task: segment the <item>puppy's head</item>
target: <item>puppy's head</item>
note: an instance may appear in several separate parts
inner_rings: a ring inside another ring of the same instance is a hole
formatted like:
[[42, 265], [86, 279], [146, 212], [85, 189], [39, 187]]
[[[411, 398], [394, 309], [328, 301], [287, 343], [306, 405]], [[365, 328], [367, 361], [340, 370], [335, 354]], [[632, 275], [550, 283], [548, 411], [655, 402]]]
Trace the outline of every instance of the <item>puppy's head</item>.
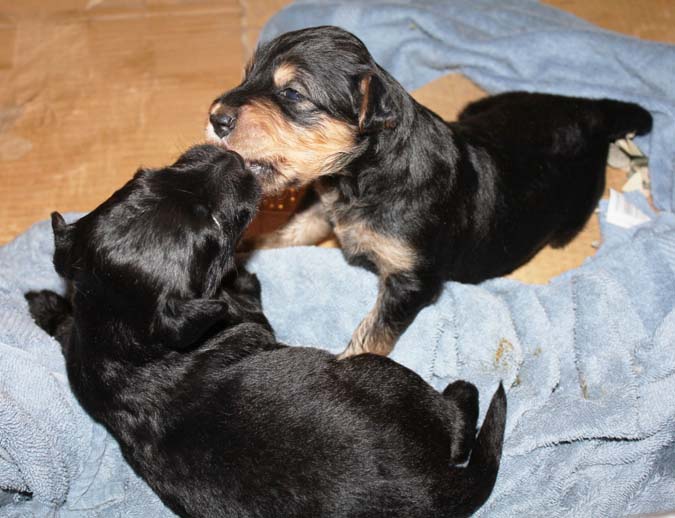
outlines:
[[305, 184], [320, 176], [341, 172], [350, 161], [364, 150], [370, 136], [395, 127], [397, 118], [391, 87], [395, 82], [374, 61], [362, 42], [352, 34], [336, 27], [317, 27], [285, 34], [258, 48], [246, 68], [244, 80], [239, 86], [216, 99], [210, 109], [207, 138], [241, 154], [268, 195], [288, 186]]
[[149, 322], [148, 331], [152, 337], [178, 347], [187, 346], [212, 325], [225, 308], [215, 298], [225, 276], [234, 268], [234, 253], [237, 242], [254, 214], [259, 198], [257, 183], [238, 155], [215, 146], [204, 145], [192, 148], [169, 167], [161, 169], [140, 169], [129, 182], [93, 211], [73, 224], [66, 224], [61, 215], [55, 212], [51, 215], [55, 241], [54, 265], [58, 273], [73, 282], [77, 291], [97, 301], [103, 300], [111, 312], [139, 322]]

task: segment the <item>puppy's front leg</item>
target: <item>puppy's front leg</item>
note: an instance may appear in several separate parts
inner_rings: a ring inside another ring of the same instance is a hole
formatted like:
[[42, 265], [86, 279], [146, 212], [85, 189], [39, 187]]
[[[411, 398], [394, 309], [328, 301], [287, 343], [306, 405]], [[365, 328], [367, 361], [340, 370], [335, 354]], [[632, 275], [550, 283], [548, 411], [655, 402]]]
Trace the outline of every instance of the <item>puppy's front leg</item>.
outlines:
[[238, 263], [237, 268], [236, 276], [232, 282], [231, 287], [232, 291], [238, 295], [244, 296], [260, 306], [261, 304], [261, 286], [256, 274], [250, 272], [242, 265]]
[[37, 325], [58, 341], [62, 347], [65, 354], [72, 330], [73, 322], [72, 306], [70, 301], [62, 296], [49, 290], [43, 290], [38, 292], [32, 291], [25, 294], [25, 297], [28, 303], [30, 313]]
[[433, 278], [417, 274], [413, 272], [397, 272], [380, 279], [380, 285], [377, 300], [374, 306], [368, 314], [361, 322], [353, 334], [350, 342], [344, 352], [339, 355], [340, 359], [364, 353], [373, 353], [381, 355], [388, 355], [392, 350], [398, 338], [412, 322], [419, 311], [424, 307], [432, 303], [441, 291], [442, 282]]
[[325, 211], [322, 203], [317, 200], [312, 205], [297, 213], [291, 218], [287, 224], [280, 229], [272, 233], [262, 235], [247, 242], [246, 245], [251, 248], [276, 248], [290, 246], [298, 246], [313, 245], [318, 243], [330, 235], [332, 228]]

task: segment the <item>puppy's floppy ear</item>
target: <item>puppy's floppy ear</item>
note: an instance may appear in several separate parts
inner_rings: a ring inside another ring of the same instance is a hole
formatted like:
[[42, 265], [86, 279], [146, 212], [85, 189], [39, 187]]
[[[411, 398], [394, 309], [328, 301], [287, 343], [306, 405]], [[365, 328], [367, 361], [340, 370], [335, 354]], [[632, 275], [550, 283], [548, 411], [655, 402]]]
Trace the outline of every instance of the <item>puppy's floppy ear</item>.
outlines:
[[381, 78], [375, 72], [368, 72], [360, 77], [358, 83], [358, 124], [360, 133], [365, 134], [387, 129], [395, 128], [397, 124], [397, 118], [391, 98]]
[[211, 299], [196, 299], [186, 300], [170, 299], [158, 308], [157, 315], [153, 324], [153, 337], [172, 349], [179, 350], [186, 349], [193, 345], [218, 323], [227, 319], [228, 315], [226, 301]]
[[72, 279], [72, 270], [71, 266], [72, 262], [71, 254], [73, 243], [73, 239], [74, 225], [67, 225], [63, 217], [60, 213], [55, 211], [51, 215], [51, 221], [54, 238], [55, 249], [53, 258], [53, 262], [56, 272], [63, 277], [67, 279]]

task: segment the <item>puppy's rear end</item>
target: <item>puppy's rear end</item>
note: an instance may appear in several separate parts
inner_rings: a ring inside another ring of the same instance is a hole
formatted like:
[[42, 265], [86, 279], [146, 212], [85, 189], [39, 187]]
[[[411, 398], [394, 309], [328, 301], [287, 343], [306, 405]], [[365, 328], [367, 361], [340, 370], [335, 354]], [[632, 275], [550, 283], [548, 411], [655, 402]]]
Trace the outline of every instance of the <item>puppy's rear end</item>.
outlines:
[[598, 111], [601, 115], [601, 120], [602, 124], [601, 128], [609, 142], [622, 138], [631, 132], [637, 135], [644, 135], [651, 131], [653, 122], [651, 114], [646, 110], [640, 106], [634, 103], [625, 102], [608, 99], [603, 99], [597, 102]]
[[490, 495], [495, 484], [500, 463], [506, 419], [507, 403], [505, 392], [501, 383], [492, 399], [482, 426], [475, 442], [468, 465], [462, 468], [451, 466], [447, 485], [439, 499], [438, 510], [444, 510], [440, 516], [455, 517], [469, 516], [484, 504]]
[[[582, 229], [594, 211], [605, 187], [605, 169], [610, 142], [631, 133], [640, 135], [650, 131], [653, 122], [650, 113], [636, 104], [607, 99], [588, 99], [527, 92], [508, 92], [479, 100], [467, 106], [460, 115], [457, 123], [450, 123], [452, 131], [466, 143], [470, 151], [484, 157], [476, 162], [477, 169], [492, 180], [499, 203], [487, 204], [482, 201], [491, 191], [485, 189], [476, 196], [475, 213], [490, 219], [493, 226], [483, 246], [460, 264], [453, 279], [473, 282], [508, 273], [523, 264], [544, 246], [562, 247], [571, 241]], [[481, 234], [476, 231], [474, 242], [480, 241]]]

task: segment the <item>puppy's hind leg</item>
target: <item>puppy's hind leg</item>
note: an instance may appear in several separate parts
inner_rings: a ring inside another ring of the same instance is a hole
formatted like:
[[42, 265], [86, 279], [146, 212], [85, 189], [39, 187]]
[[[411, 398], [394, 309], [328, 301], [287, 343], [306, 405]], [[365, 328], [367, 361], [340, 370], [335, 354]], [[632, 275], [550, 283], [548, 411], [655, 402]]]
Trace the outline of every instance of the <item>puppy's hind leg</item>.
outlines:
[[462, 380], [458, 380], [448, 385], [443, 392], [444, 397], [451, 407], [452, 419], [452, 429], [451, 458], [454, 463], [460, 463], [467, 460], [474, 443], [476, 432], [479, 407], [478, 390], [473, 384]]
[[62, 347], [65, 347], [70, 336], [73, 321], [72, 310], [72, 306], [68, 300], [55, 292], [47, 290], [43, 290], [38, 292], [32, 291], [25, 294], [31, 315], [39, 327], [55, 338], [60, 343]]
[[569, 200], [565, 207], [565, 215], [549, 242], [553, 248], [562, 248], [575, 238], [583, 229], [592, 216], [605, 189], [605, 167], [608, 145], [583, 158], [572, 162], [570, 171], [581, 171], [586, 174], [578, 177], [575, 181], [571, 181], [557, 195]]
[[464, 467], [450, 467], [445, 486], [439, 493], [438, 508], [444, 512], [435, 515], [442, 516], [469, 516], [489, 498], [495, 483], [501, 459], [506, 419], [507, 404], [505, 392], [501, 384], [492, 399], [479, 433], [475, 441], [468, 465]]

